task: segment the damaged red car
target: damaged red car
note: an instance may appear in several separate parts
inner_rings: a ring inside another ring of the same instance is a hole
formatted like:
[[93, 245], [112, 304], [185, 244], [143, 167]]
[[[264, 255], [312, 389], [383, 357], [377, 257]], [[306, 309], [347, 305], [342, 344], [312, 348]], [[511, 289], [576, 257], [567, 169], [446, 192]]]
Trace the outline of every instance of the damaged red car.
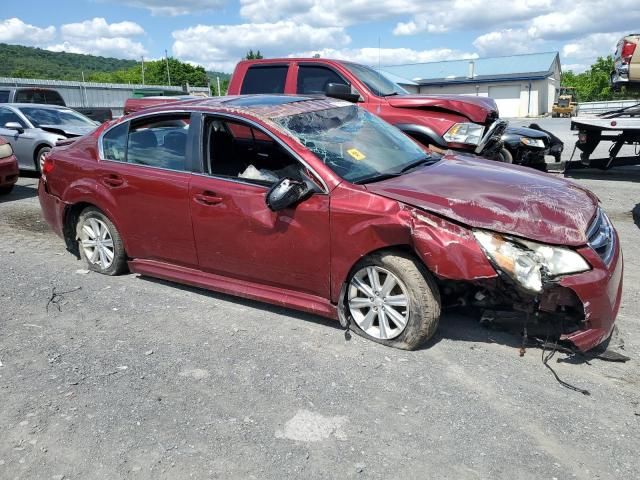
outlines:
[[55, 148], [46, 159], [39, 187], [40, 202], [47, 222], [94, 271], [113, 276], [128, 271], [294, 308], [336, 319], [364, 337], [396, 348], [415, 349], [435, 333], [443, 306], [460, 301], [486, 310], [519, 312], [522, 323], [585, 351], [608, 339], [620, 304], [623, 264], [617, 233], [593, 194], [574, 183], [542, 173], [453, 153], [443, 156], [434, 154], [379, 118], [353, 104], [334, 99], [285, 96], [254, 95], [177, 102], [148, 109], [101, 126], [91, 134]]

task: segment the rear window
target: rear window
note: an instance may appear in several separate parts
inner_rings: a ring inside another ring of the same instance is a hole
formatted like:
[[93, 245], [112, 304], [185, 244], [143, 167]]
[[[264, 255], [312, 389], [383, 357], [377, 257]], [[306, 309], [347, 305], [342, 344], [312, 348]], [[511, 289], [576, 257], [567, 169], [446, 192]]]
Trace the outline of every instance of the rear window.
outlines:
[[8, 103], [9, 101], [9, 96], [10, 92], [7, 90], [0, 90], [0, 103]]
[[265, 93], [280, 94], [284, 93], [288, 66], [283, 65], [281, 66], [258, 66], [250, 67], [247, 72], [241, 90], [241, 94], [256, 94]]
[[65, 106], [65, 103], [61, 96], [58, 92], [53, 90], [31, 89], [21, 89], [21, 90], [16, 91], [14, 102], [17, 103], [32, 103], [56, 105], [61, 106]]

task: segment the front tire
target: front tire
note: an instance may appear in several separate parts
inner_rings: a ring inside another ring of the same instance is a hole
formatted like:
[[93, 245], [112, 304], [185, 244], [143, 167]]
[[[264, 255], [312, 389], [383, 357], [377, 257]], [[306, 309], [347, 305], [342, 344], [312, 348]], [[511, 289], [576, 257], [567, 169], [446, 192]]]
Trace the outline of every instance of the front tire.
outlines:
[[498, 153], [496, 160], [500, 161], [499, 162], [512, 164], [513, 162], [513, 157], [512, 155], [507, 149], [503, 148]]
[[41, 146], [36, 153], [35, 158], [35, 164], [36, 170], [38, 173], [42, 173], [44, 162], [45, 156], [51, 151], [51, 147], [47, 146]]
[[106, 275], [114, 276], [127, 272], [127, 258], [123, 243], [119, 233], [111, 221], [98, 209], [94, 207], [88, 207], [80, 214], [76, 228], [76, 238], [78, 239], [80, 255], [87, 263], [88, 269]]
[[441, 312], [439, 292], [434, 280], [424, 266], [411, 256], [400, 252], [378, 252], [365, 257], [355, 266], [349, 279], [343, 300], [345, 314], [349, 316], [353, 331], [363, 337], [388, 346], [408, 350], [414, 350], [433, 336], [437, 328]]

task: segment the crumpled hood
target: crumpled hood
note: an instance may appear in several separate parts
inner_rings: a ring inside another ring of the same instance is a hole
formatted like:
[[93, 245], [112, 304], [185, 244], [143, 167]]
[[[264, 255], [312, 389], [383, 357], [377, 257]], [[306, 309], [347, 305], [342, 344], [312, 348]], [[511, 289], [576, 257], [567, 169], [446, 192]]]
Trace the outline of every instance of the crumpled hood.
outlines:
[[387, 102], [393, 107], [404, 108], [438, 108], [462, 114], [474, 122], [479, 123], [484, 123], [490, 113], [498, 113], [497, 105], [493, 99], [488, 97], [453, 95], [396, 95], [386, 97]]
[[97, 126], [88, 126], [66, 125], [38, 125], [41, 129], [49, 132], [59, 134], [70, 137], [76, 137], [85, 135], [91, 132], [97, 128]]
[[525, 137], [537, 139], [545, 139], [549, 140], [549, 136], [544, 132], [526, 127], [516, 126], [509, 125], [505, 130], [505, 134], [511, 134], [520, 136]]
[[591, 192], [569, 181], [523, 167], [513, 166], [467, 156], [448, 154], [439, 162], [431, 166], [421, 168], [401, 176], [365, 185], [369, 191], [434, 213], [469, 226], [521, 237], [544, 243], [573, 246], [581, 246], [587, 244], [586, 231], [595, 214], [598, 199]]

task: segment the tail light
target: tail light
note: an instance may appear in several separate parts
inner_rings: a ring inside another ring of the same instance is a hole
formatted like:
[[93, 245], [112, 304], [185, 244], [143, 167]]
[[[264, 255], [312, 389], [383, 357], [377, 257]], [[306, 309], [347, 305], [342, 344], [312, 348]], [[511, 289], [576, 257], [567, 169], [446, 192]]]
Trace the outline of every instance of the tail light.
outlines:
[[52, 172], [54, 168], [55, 165], [53, 160], [50, 155], [46, 155], [44, 161], [42, 169], [42, 175], [45, 176]]
[[631, 59], [632, 58], [634, 53], [637, 46], [637, 44], [632, 42], [629, 42], [625, 41], [622, 48], [621, 53], [621, 59], [623, 63], [630, 63]]

